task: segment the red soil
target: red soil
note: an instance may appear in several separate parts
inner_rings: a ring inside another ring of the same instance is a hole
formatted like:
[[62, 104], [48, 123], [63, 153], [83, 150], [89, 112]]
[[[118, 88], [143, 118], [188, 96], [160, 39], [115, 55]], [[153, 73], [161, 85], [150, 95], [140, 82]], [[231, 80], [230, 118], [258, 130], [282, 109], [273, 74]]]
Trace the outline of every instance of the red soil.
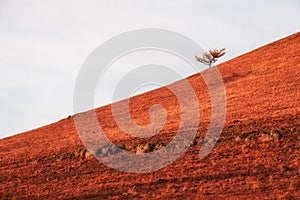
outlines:
[[[109, 168], [84, 152], [84, 147], [76, 131], [72, 117], [57, 122], [40, 128], [0, 140], [0, 199], [23, 198], [93, 198], [97, 199], [118, 198], [159, 198], [163, 199], [170, 198], [207, 198], [211, 199], [220, 198], [231, 198], [235, 199], [252, 198], [288, 198], [293, 199], [300, 198], [300, 161], [299, 157], [300, 147], [300, 74], [299, 65], [300, 43], [300, 32], [260, 48], [217, 66], [223, 78], [226, 91], [227, 105], [225, 126], [219, 139], [212, 152], [203, 159], [198, 158], [199, 149], [209, 122], [211, 112], [210, 99], [207, 88], [200, 74], [192, 76], [187, 79], [195, 90], [200, 104], [201, 122], [194, 142], [186, 153], [172, 164], [155, 172], [140, 174], [122, 172]], [[132, 138], [121, 131], [113, 120], [109, 105], [97, 109], [97, 115], [101, 125], [110, 140], [129, 151], [135, 151], [138, 144], [147, 142], [154, 145], [160, 143], [164, 145], [170, 141], [179, 126], [179, 105], [175, 97], [167, 88], [164, 87], [132, 98], [130, 103], [131, 115], [135, 122], [140, 125], [145, 125], [150, 122], [148, 110], [151, 105], [159, 103], [165, 107], [168, 114], [167, 122], [158, 135], [148, 139], [142, 139]], [[184, 127], [181, 131], [189, 132], [195, 127]], [[210, 73], [211, 69], [204, 72]]]

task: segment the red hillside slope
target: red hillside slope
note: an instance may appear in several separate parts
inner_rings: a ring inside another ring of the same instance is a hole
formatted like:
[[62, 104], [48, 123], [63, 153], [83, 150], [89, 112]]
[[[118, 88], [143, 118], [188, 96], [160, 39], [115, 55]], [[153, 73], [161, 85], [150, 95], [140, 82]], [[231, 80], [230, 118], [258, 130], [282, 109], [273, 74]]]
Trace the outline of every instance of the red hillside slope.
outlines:
[[[199, 103], [201, 116], [200, 125], [195, 124], [181, 128], [179, 131], [188, 133], [196, 129], [197, 134], [188, 151], [172, 164], [155, 172], [147, 173], [127, 173], [114, 170], [99, 162], [87, 153], [76, 131], [73, 117], [68, 118], [40, 128], [0, 140], [0, 199], [10, 199], [14, 197], [22, 199], [27, 198], [31, 199], [38, 198], [46, 199], [67, 198], [121, 199], [144, 198], [176, 198], [180, 199], [185, 198], [193, 199], [206, 198], [212, 199], [221, 198], [241, 199], [248, 198], [286, 198], [295, 199], [300, 198], [300, 90], [300, 44], [300, 32], [290, 36], [260, 48], [217, 66], [222, 76], [226, 92], [226, 121], [221, 135], [212, 152], [202, 159], [198, 156], [200, 147], [208, 127], [211, 114], [211, 103], [207, 88], [200, 74], [192, 76], [187, 79], [196, 92]], [[140, 144], [148, 144], [156, 147], [168, 144], [178, 129], [180, 120], [180, 108], [176, 97], [165, 87], [163, 87], [132, 98], [130, 102], [130, 113], [134, 121], [140, 125], [147, 125], [150, 121], [148, 110], [153, 104], [160, 104], [164, 106], [168, 115], [166, 123], [158, 134], [148, 139], [139, 139], [131, 137], [118, 128], [112, 116], [111, 105], [101, 107], [96, 110], [99, 123], [110, 140], [127, 151], [136, 152]], [[180, 90], [180, 81], [172, 85]], [[203, 72], [209, 75], [212, 69]], [[214, 92], [218, 91], [216, 87]]]

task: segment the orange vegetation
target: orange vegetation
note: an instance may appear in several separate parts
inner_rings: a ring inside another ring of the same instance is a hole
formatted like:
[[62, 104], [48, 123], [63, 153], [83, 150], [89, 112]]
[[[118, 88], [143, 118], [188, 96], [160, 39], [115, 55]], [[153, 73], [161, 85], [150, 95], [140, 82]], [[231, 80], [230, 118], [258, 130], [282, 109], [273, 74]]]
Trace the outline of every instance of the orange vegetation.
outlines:
[[[80, 140], [75, 128], [73, 116], [43, 127], [0, 140], [0, 197], [5, 199], [18, 198], [40, 198], [45, 199], [68, 198], [122, 199], [143, 198], [179, 198], [207, 198], [211, 199], [222, 198], [244, 199], [249, 198], [300, 198], [300, 91], [300, 44], [300, 32], [290, 36], [260, 48], [217, 66], [223, 78], [227, 99], [226, 122], [219, 140], [211, 153], [201, 160], [198, 156], [199, 150], [209, 122], [211, 112], [210, 99], [207, 88], [201, 76], [197, 74], [187, 78], [196, 92], [200, 106], [201, 120], [195, 140], [187, 152], [172, 164], [155, 172], [147, 173], [126, 173], [112, 169], [97, 161], [85, 148]], [[165, 107], [168, 115], [166, 123], [161, 131], [156, 135], [148, 139], [137, 139], [125, 134], [116, 126], [111, 113], [110, 105], [102, 107], [96, 110], [100, 125], [105, 131], [109, 139], [116, 144], [129, 151], [143, 153], [144, 148], [153, 148], [165, 145], [171, 140], [179, 126], [179, 106], [175, 97], [165, 86], [132, 98], [130, 102], [130, 112], [134, 121], [141, 126], [150, 122], [148, 110], [151, 105], [158, 103]], [[182, 131], [191, 131], [195, 126], [183, 127]], [[213, 67], [203, 72], [209, 74]]]

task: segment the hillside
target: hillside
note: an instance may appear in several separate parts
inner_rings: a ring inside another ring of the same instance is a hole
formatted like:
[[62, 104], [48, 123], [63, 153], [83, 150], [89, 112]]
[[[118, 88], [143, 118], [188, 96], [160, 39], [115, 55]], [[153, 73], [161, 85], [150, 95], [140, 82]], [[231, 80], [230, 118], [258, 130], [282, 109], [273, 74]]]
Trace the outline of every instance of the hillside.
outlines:
[[[200, 124], [183, 127], [180, 131], [188, 133], [196, 128], [197, 134], [195, 140], [187, 152], [172, 164], [155, 172], [147, 173], [127, 173], [114, 170], [99, 162], [87, 153], [76, 131], [73, 116], [43, 127], [0, 140], [0, 199], [9, 199], [16, 197], [21, 199], [28, 198], [32, 199], [75, 198], [115, 199], [148, 198], [193, 198], [227, 198], [240, 199], [253, 197], [258, 198], [288, 198], [293, 199], [300, 198], [300, 80], [300, 32], [290, 36], [262, 47], [221, 64], [217, 66], [222, 76], [226, 92], [226, 121], [221, 135], [213, 151], [201, 160], [198, 155], [201, 144], [207, 130], [211, 114], [211, 107], [210, 98], [207, 87], [200, 74], [193, 75], [187, 79], [194, 89], [198, 99], [201, 116]], [[166, 145], [173, 137], [179, 126], [180, 120], [179, 116], [180, 110], [178, 102], [175, 97], [165, 86], [132, 98], [130, 102], [130, 113], [134, 121], [140, 125], [147, 125], [150, 121], [148, 110], [153, 104], [160, 104], [165, 107], [168, 117], [165, 125], [159, 134], [148, 139], [142, 139], [132, 138], [120, 130], [113, 119], [110, 105], [96, 109], [99, 123], [111, 141], [126, 150], [136, 152], [138, 144]], [[208, 75], [212, 72], [212, 68], [202, 72]], [[180, 88], [180, 82], [176, 82], [172, 86]]]

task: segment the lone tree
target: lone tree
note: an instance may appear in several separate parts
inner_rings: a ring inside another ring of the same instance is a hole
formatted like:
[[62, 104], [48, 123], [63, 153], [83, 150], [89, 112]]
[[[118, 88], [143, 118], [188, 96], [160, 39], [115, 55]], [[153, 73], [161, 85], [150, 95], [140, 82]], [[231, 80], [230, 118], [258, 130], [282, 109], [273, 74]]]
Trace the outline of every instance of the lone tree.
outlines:
[[213, 62], [214, 63], [218, 60], [215, 58], [218, 58], [224, 55], [225, 53], [225, 48], [221, 48], [220, 50], [214, 49], [215, 50], [210, 50], [207, 52], [203, 53], [202, 57], [199, 57], [195, 56], [196, 61], [198, 61], [206, 65], [209, 65], [210, 68]]

